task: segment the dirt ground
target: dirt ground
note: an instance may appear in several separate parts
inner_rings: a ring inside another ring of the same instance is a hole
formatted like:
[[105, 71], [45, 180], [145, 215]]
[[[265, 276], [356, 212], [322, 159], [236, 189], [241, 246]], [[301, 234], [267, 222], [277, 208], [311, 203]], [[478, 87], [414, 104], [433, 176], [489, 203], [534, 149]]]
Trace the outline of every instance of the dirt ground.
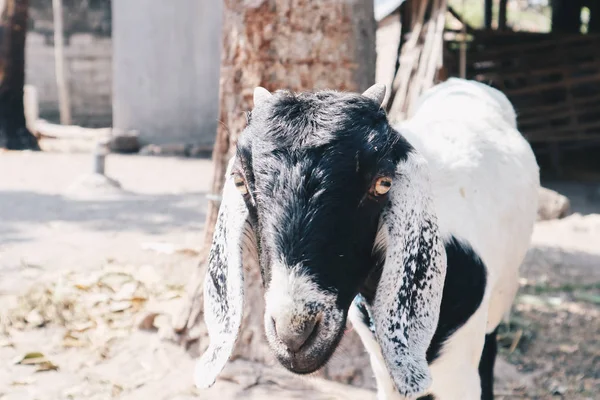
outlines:
[[[29, 153], [1, 153], [0, 159], [0, 364], [0, 399], [220, 399], [375, 399], [374, 392], [312, 378], [300, 378], [284, 372], [276, 366], [262, 367], [237, 360], [229, 365], [213, 389], [198, 392], [192, 385], [193, 358], [177, 345], [160, 339], [155, 330], [168, 325], [170, 316], [178, 310], [185, 286], [196, 264], [211, 170], [209, 160], [110, 155], [106, 173], [121, 184], [121, 190], [81, 185], [93, 162], [86, 154]], [[559, 221], [540, 222], [536, 227], [533, 244], [522, 270], [522, 287], [509, 325], [503, 326], [498, 372], [497, 399], [597, 399], [600, 383], [600, 196], [590, 184], [547, 184], [570, 197], [576, 214]]]

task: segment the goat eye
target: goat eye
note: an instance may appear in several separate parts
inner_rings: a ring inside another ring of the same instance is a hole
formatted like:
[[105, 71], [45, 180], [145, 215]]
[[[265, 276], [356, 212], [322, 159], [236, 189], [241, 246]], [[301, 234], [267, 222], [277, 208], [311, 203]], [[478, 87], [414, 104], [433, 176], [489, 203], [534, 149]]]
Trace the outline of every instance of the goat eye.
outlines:
[[248, 191], [245, 181], [242, 176], [238, 174], [234, 174], [234, 183], [239, 192], [245, 195], [249, 192]]
[[389, 177], [381, 177], [376, 180], [376, 181], [372, 189], [373, 193], [375, 196], [379, 196], [387, 194], [391, 188], [392, 183], [392, 179]]

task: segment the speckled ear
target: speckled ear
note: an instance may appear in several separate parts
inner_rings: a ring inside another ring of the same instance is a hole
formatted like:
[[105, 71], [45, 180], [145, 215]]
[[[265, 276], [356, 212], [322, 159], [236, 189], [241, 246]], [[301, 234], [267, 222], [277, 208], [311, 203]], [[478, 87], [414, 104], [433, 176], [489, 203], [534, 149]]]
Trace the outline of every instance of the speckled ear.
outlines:
[[404, 396], [411, 398], [424, 394], [431, 385], [431, 376], [426, 358], [426, 352], [437, 326], [446, 270], [446, 258], [443, 243], [439, 235], [430, 189], [429, 176], [426, 162], [418, 153], [411, 152], [405, 161], [399, 163], [389, 196], [389, 202], [382, 214], [381, 227], [387, 235], [386, 257], [382, 273], [371, 308], [376, 338], [391, 376], [399, 392]]
[[207, 388], [213, 385], [217, 377], [231, 356], [239, 331], [242, 319], [244, 300], [243, 277], [243, 253], [245, 248], [252, 245], [253, 232], [247, 219], [248, 211], [242, 195], [235, 186], [231, 173], [234, 161], [232, 158], [227, 169], [222, 201], [220, 206], [211, 248], [208, 260], [208, 266], [204, 284], [204, 316], [210, 339], [210, 346], [197, 362], [194, 374], [194, 380], [197, 388]]

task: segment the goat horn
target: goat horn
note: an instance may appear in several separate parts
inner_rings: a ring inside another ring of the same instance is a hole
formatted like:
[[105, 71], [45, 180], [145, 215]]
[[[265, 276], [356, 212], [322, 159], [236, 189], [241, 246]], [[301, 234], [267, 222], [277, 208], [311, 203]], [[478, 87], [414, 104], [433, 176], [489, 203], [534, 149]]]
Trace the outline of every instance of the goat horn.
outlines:
[[257, 106], [265, 101], [273, 95], [266, 89], [262, 87], [259, 86], [254, 89], [253, 97], [254, 107], [258, 107]]
[[380, 83], [376, 83], [364, 92], [362, 95], [371, 99], [375, 101], [380, 105], [381, 105], [385, 97], [386, 91], [386, 87], [385, 85]]

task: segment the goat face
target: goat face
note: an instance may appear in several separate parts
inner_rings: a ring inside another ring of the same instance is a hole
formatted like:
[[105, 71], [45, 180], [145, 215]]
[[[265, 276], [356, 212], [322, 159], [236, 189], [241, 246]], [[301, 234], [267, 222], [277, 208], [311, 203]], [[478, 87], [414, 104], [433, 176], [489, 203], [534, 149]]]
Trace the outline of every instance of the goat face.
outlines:
[[[425, 190], [426, 180], [409, 144], [390, 126], [380, 105], [385, 89], [377, 85], [362, 95], [327, 91], [295, 95], [285, 92], [269, 93], [262, 89], [255, 91], [255, 107], [237, 145], [237, 153], [230, 163], [205, 281], [205, 317], [212, 343], [197, 367], [196, 384], [201, 387], [210, 386], [230, 355], [241, 323], [243, 299], [242, 263], [250, 246], [256, 250], [265, 288], [265, 329], [270, 347], [283, 366], [296, 373], [310, 373], [321, 367], [333, 353], [344, 332], [348, 308], [373, 271], [378, 278], [376, 293], [371, 299], [378, 338], [399, 389], [404, 393], [416, 393], [428, 385], [429, 377], [425, 357], [427, 342], [435, 329], [445, 269], [440, 263], [440, 246], [434, 220], [428, 213], [429, 199]], [[394, 250], [385, 252], [383, 242]]]
[[405, 155], [406, 148], [389, 126], [385, 114], [376, 102], [364, 96], [322, 92], [296, 96], [286, 93], [277, 93], [254, 109], [247, 128], [240, 137], [233, 174], [243, 194], [257, 242], [266, 295], [265, 329], [270, 346], [281, 363], [295, 373], [309, 373], [322, 366], [334, 350], [344, 330], [347, 310], [373, 264], [373, 249], [381, 211], [386, 202], [390, 181], [399, 158]]

